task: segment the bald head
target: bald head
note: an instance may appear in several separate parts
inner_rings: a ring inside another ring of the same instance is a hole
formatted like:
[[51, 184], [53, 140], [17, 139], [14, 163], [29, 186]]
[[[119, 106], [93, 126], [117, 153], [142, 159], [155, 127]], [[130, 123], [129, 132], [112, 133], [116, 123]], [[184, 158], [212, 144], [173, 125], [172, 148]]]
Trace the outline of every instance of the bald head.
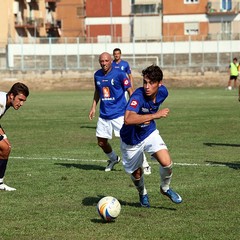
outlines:
[[106, 52], [103, 52], [99, 57], [99, 63], [105, 75], [106, 74], [111, 70], [112, 59], [110, 54]]

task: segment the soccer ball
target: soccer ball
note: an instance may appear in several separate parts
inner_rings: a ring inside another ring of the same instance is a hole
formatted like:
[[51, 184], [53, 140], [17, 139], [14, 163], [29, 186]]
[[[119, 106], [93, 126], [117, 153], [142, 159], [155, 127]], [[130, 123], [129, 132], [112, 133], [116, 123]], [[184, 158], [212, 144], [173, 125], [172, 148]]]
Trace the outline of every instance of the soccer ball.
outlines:
[[97, 205], [97, 209], [98, 213], [102, 219], [108, 222], [109, 222], [117, 218], [120, 213], [121, 209], [121, 205], [117, 199], [111, 196], [107, 196], [105, 197], [101, 198]]

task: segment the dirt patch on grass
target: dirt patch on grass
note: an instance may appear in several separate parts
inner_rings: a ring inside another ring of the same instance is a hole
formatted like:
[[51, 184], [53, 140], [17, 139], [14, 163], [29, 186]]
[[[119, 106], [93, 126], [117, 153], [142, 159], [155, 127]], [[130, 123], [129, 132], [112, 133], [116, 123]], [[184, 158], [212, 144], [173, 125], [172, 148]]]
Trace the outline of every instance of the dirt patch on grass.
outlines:
[[[78, 72], [80, 71], [59, 71], [51, 72], [53, 71], [45, 72], [11, 72], [9, 71], [0, 73], [0, 86], [1, 91], [8, 91], [12, 84], [19, 81], [25, 83], [29, 87], [31, 91], [64, 90], [93, 90], [94, 88], [93, 77], [94, 71]], [[225, 87], [229, 78], [228, 73], [209, 72], [205, 73], [184, 73], [182, 72], [178, 74], [178, 72], [173, 73], [166, 71], [164, 74], [164, 78], [163, 83], [168, 87], [179, 87], [183, 88], [188, 87]], [[142, 86], [142, 80], [141, 73], [137, 71], [133, 71], [134, 83], [135, 88]]]

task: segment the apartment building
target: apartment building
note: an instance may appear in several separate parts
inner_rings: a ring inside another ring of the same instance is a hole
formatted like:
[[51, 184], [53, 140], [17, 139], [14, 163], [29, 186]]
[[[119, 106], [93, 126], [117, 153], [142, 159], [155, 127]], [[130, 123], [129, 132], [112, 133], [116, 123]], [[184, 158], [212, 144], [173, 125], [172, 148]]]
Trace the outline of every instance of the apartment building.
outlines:
[[[79, 37], [85, 39], [85, 1], [83, 0], [61, 0], [57, 5], [56, 13], [57, 15], [57, 19], [60, 30], [61, 37], [72, 37], [74, 38]], [[94, 1], [97, 2], [99, 1]]]
[[213, 38], [217, 36], [223, 37], [224, 35], [229, 37], [231, 33], [232, 34], [237, 34], [240, 32], [239, 15], [239, 0], [235, 1], [229, 0], [181, 0], [175, 1], [163, 0], [163, 35], [167, 41], [172, 39], [177, 40], [175, 41], [186, 39], [191, 35], [191, 39], [209, 39]]
[[177, 41], [188, 40], [190, 35], [192, 40], [213, 39], [217, 37], [221, 39], [226, 39], [230, 36], [234, 39], [239, 39], [240, 31], [240, 0], [131, 0], [9, 0], [0, 1], [0, 45], [6, 45], [9, 39], [14, 42], [30, 42], [43, 41], [43, 37], [60, 38], [77, 38], [84, 42], [120, 42], [143, 41]]
[[59, 28], [57, 24], [56, 15], [56, 7], [58, 0], [9, 0], [5, 1], [0, 1], [0, 14], [1, 18], [0, 25], [0, 42], [2, 46], [6, 45], [8, 41], [17, 42], [31, 42], [36, 41], [39, 37], [48, 36], [59, 36]]
[[97, 0], [99, 1], [91, 0], [86, 0], [86, 14], [85, 23], [86, 33], [86, 37], [98, 42], [106, 41], [111, 42], [111, 41], [118, 42], [128, 42], [133, 40], [139, 41], [149, 39], [153, 39], [155, 40], [160, 39], [161, 35], [162, 18], [161, 15], [161, 0]]

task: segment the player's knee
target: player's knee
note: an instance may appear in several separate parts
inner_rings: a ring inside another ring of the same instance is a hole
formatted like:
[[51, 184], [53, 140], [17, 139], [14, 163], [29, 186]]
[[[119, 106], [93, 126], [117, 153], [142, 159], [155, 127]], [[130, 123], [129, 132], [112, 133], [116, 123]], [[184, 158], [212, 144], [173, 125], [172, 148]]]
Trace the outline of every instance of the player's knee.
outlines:
[[5, 145], [5, 146], [1, 148], [0, 155], [2, 159], [7, 159], [9, 157], [11, 150], [11, 146], [9, 145]]
[[107, 141], [98, 141], [98, 146], [102, 148], [104, 148], [108, 145]]
[[143, 173], [142, 168], [139, 168], [133, 172], [132, 175], [135, 179], [135, 180], [139, 180], [141, 177]]

